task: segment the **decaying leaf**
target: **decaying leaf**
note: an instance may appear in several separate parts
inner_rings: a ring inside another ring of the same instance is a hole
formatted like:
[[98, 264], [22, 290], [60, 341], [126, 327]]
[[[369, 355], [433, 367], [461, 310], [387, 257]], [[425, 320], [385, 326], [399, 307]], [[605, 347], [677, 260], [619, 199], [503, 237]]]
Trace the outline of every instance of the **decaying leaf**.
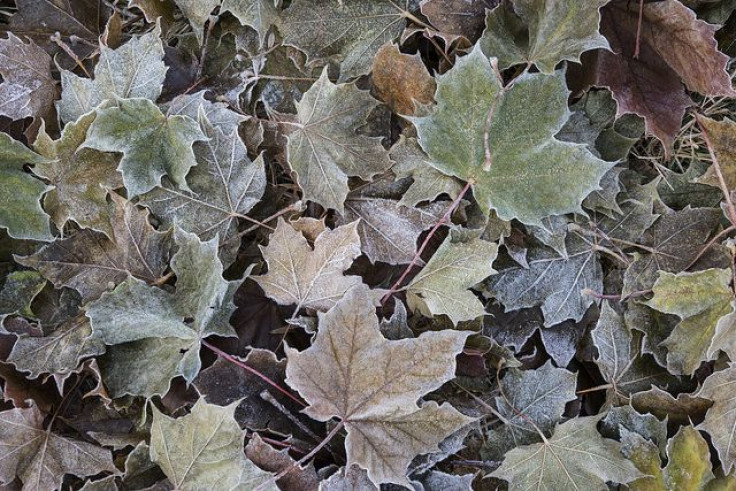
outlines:
[[707, 378], [697, 396], [713, 401], [713, 405], [708, 409], [705, 419], [698, 427], [709, 434], [713, 445], [716, 449], [723, 465], [724, 473], [730, 473], [736, 462], [736, 447], [733, 442], [736, 437], [736, 411], [734, 407], [733, 390], [736, 383], [736, 368], [732, 363], [727, 369], [715, 373]]
[[288, 161], [297, 176], [297, 180], [304, 193], [304, 198], [318, 203], [327, 208], [337, 209], [341, 214], [344, 209], [343, 205], [348, 193], [348, 176], [358, 176], [367, 181], [392, 165], [387, 152], [381, 145], [380, 138], [355, 134], [357, 128], [364, 123], [367, 116], [378, 104], [367, 92], [358, 90], [354, 84], [334, 84], [329, 80], [326, 68], [319, 79], [305, 94], [297, 106], [298, 122], [297, 129], [288, 135]]
[[44, 415], [37, 407], [33, 406], [26, 409], [16, 408], [0, 412], [0, 482], [7, 484], [12, 482], [16, 476], [22, 480], [24, 489], [36, 489], [53, 490], [60, 489], [64, 475], [69, 474], [83, 477], [105, 472], [116, 472], [110, 450], [85, 442], [60, 436], [44, 428]]
[[135, 205], [112, 192], [113, 206], [110, 223], [112, 234], [111, 238], [89, 229], [80, 231], [68, 238], [55, 241], [31, 256], [15, 257], [19, 263], [38, 270], [57, 287], [65, 286], [77, 290], [85, 300], [94, 300], [107, 290], [131, 276], [149, 283], [155, 282], [163, 276], [170, 254], [171, 232], [156, 232], [148, 222], [148, 213], [139, 209]]
[[174, 419], [162, 414], [154, 405], [150, 450], [151, 460], [159, 465], [172, 483], [177, 489], [192, 490], [215, 486], [225, 489], [252, 489], [268, 480], [272, 475], [258, 468], [246, 458], [243, 449], [244, 432], [239, 428], [234, 418], [235, 404], [224, 407], [208, 404], [201, 398], [193, 407], [190, 414]]
[[414, 100], [422, 104], [428, 104], [432, 102], [436, 84], [418, 55], [409, 55], [401, 53], [395, 45], [387, 44], [378, 51], [373, 63], [372, 76], [376, 96], [398, 114], [409, 115], [414, 115]]
[[[488, 13], [486, 20], [486, 29], [480, 43], [485, 53], [498, 59], [499, 67], [503, 69], [519, 63], [534, 63], [542, 73], [552, 74], [557, 64], [563, 60], [578, 61], [583, 52], [598, 48], [609, 49], [608, 41], [598, 32], [601, 18], [600, 8], [610, 0], [567, 0], [563, 1], [535, 0], [513, 0], [513, 14], [508, 3], [504, 3]], [[524, 25], [528, 31], [528, 35], [524, 36]]]
[[539, 224], [544, 217], [580, 211], [582, 199], [598, 187], [599, 181], [612, 165], [595, 157], [582, 145], [559, 141], [553, 137], [562, 127], [569, 116], [566, 106], [567, 92], [561, 71], [554, 75], [526, 74], [519, 77], [511, 87], [503, 88], [490, 63], [477, 45], [469, 55], [458, 60], [452, 70], [438, 78], [438, 88], [435, 97], [438, 104], [430, 116], [412, 119], [417, 128], [420, 144], [430, 157], [429, 162], [442, 172], [471, 182], [476, 199], [486, 212], [495, 209], [499, 217], [505, 220], [515, 218], [525, 223]]
[[423, 333], [419, 338], [388, 342], [381, 334], [372, 301], [362, 290], [353, 288], [328, 313], [321, 315], [318, 333], [311, 347], [301, 352], [288, 348], [287, 383], [298, 391], [310, 405], [305, 411], [311, 417], [324, 422], [338, 416], [347, 430], [346, 446], [349, 465], [356, 464], [366, 469], [371, 480], [377, 484], [383, 483], [410, 484], [405, 474], [410, 460], [418, 454], [437, 451], [437, 445], [443, 438], [472, 420], [448, 405], [427, 402], [420, 406], [416, 402], [422, 395], [438, 387], [454, 376], [456, 355], [461, 351], [469, 333], [450, 330]]
[[[222, 278], [223, 267], [217, 256], [218, 249], [217, 239], [202, 243], [196, 236], [177, 229], [174, 239], [179, 249], [172, 259], [171, 268], [177, 278], [174, 294], [132, 276], [90, 305], [87, 310], [95, 337], [110, 346], [107, 362], [102, 364], [106, 385], [114, 397], [129, 394], [151, 396], [165, 393], [172, 377], [181, 374], [190, 384], [200, 371], [201, 365], [199, 350], [202, 339], [210, 335], [233, 336], [234, 332], [228, 321], [234, 309], [232, 298], [240, 281], [228, 282]], [[114, 353], [119, 344], [126, 356]], [[163, 360], [168, 360], [169, 365], [161, 366]]]
[[313, 249], [302, 234], [294, 229], [285, 221], [280, 219], [267, 247], [262, 248], [264, 257], [269, 267], [268, 273], [254, 278], [270, 298], [283, 305], [296, 305], [296, 311], [304, 307], [326, 310], [333, 306], [351, 288], [362, 283], [360, 277], [342, 274], [348, 269], [355, 258], [360, 255], [360, 240], [357, 230], [358, 222], [353, 222], [324, 232], [316, 238]]
[[577, 417], [556, 427], [553, 436], [543, 443], [516, 448], [507, 453], [501, 467], [490, 475], [508, 481], [512, 490], [518, 490], [544, 486], [548, 490], [588, 489], [607, 490], [605, 482], [628, 483], [642, 476], [635, 466], [620, 453], [620, 444], [613, 440], [602, 438], [595, 428], [601, 416]]

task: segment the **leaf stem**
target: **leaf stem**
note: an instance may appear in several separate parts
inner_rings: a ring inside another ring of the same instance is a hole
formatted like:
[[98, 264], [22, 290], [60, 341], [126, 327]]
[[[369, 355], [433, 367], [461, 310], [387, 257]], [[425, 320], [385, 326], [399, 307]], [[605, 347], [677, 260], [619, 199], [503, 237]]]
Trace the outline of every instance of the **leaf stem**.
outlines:
[[640, 53], [641, 35], [641, 31], [643, 23], [643, 18], [644, 0], [640, 0], [639, 6], [636, 37], [635, 44], [635, 50], [633, 56], [634, 59], [638, 59]]
[[247, 365], [233, 356], [214, 346], [204, 340], [201, 340], [202, 345], [206, 347], [216, 354], [229, 362], [238, 366], [261, 379], [268, 384], [301, 406], [305, 407], [308, 405], [297, 398], [285, 389], [280, 386], [275, 382], [254, 368]]
[[430, 231], [413, 257], [411, 261], [397, 281], [392, 286], [388, 292], [381, 298], [381, 305], [395, 293], [396, 293], [407, 276], [416, 264], [427, 245], [438, 229], [448, 221], [452, 214], [472, 185], [474, 181], [470, 179], [445, 213]]
[[267, 481], [258, 486], [254, 491], [263, 491], [269, 486], [275, 483], [290, 472], [296, 467], [298, 468], [313, 457], [333, 439], [344, 426], [344, 421], [340, 421], [321, 442], [306, 455], [299, 460], [291, 464], [276, 475]]

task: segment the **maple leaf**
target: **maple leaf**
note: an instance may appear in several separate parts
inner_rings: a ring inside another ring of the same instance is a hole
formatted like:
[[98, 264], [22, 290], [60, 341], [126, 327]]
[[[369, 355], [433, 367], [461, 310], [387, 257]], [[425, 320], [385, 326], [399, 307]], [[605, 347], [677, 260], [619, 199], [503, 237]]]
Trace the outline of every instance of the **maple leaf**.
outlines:
[[176, 115], [167, 117], [149, 99], [122, 99], [117, 101], [117, 106], [98, 109], [97, 116], [89, 129], [84, 147], [109, 152], [120, 152], [124, 154], [117, 169], [122, 172], [125, 186], [132, 197], [149, 191], [161, 183], [162, 176], [167, 175], [175, 185], [186, 191], [191, 191], [186, 184], [185, 178], [190, 169], [197, 164], [192, 147], [194, 142], [206, 139], [197, 122], [186, 116]]
[[72, 219], [81, 226], [102, 232], [112, 239], [114, 233], [111, 224], [111, 213], [106, 198], [109, 190], [122, 187], [123, 183], [120, 174], [116, 171], [118, 157], [88, 148], [81, 148], [85, 141], [89, 127], [95, 118], [95, 113], [89, 113], [66, 125], [63, 129], [61, 136], [58, 140], [52, 140], [42, 126], [33, 148], [48, 160], [38, 163], [34, 168], [34, 173], [47, 180], [53, 187], [44, 197], [44, 206], [58, 229], [62, 231], [68, 220]]
[[289, 454], [289, 449], [285, 449], [278, 451], [268, 444], [264, 442], [258, 434], [255, 434], [246, 447], [246, 456], [260, 467], [274, 473], [285, 471], [289, 471], [281, 478], [277, 482], [279, 489], [291, 489], [295, 490], [318, 489], [320, 480], [313, 465], [308, 465], [303, 468], [297, 465], [295, 461]]
[[61, 376], [66, 376], [76, 369], [82, 359], [102, 354], [105, 350], [104, 344], [92, 337], [92, 330], [88, 318], [83, 315], [78, 315], [54, 328], [50, 333], [42, 337], [26, 336], [20, 336], [15, 343], [6, 361], [13, 364], [20, 371], [28, 372], [31, 378], [36, 378], [43, 374], [51, 374]]
[[222, 12], [229, 11], [235, 16], [242, 25], [249, 26], [256, 30], [262, 43], [265, 39], [270, 27], [276, 23], [279, 19], [279, 12], [276, 8], [273, 1], [269, 0], [223, 0], [220, 10]]
[[403, 134], [399, 141], [390, 149], [390, 158], [396, 162], [391, 169], [398, 178], [410, 177], [413, 181], [400, 200], [400, 204], [407, 206], [416, 206], [423, 201], [433, 201], [442, 194], [446, 194], [453, 200], [458, 197], [463, 187], [462, 183], [454, 177], [447, 176], [439, 171], [427, 161], [428, 157], [423, 151], [415, 138], [406, 138]]
[[424, 394], [437, 388], [454, 376], [456, 355], [461, 351], [469, 333], [450, 330], [423, 333], [419, 338], [388, 342], [381, 334], [372, 301], [362, 289], [352, 289], [327, 314], [320, 314], [319, 330], [311, 347], [301, 352], [287, 347], [287, 383], [301, 394], [310, 405], [303, 412], [320, 421], [327, 421], [334, 417], [340, 418], [347, 431], [346, 446], [348, 465], [356, 464], [366, 469], [370, 478], [375, 484], [390, 483], [409, 485], [405, 470], [415, 455], [439, 450], [437, 444], [448, 435], [471, 421], [448, 404], [429, 402], [419, 406], [416, 401]]
[[[239, 243], [230, 241], [237, 234], [237, 222], [259, 202], [265, 189], [266, 179], [262, 156], [252, 162], [248, 158], [246, 148], [236, 131], [226, 134], [213, 127], [203, 114], [200, 123], [206, 141], [194, 143], [194, 152], [199, 164], [186, 175], [190, 191], [182, 191], [170, 185], [156, 188], [152, 191], [141, 196], [140, 204], [149, 207], [165, 227], [175, 223], [184, 230], [197, 234], [204, 241], [219, 235], [222, 245], [229, 243], [237, 247]], [[231, 263], [235, 257], [225, 257], [224, 262]]]
[[679, 316], [681, 320], [669, 336], [662, 344], [668, 349], [667, 368], [675, 374], [692, 374], [698, 367], [702, 361], [707, 361], [713, 358], [715, 349], [710, 349], [720, 320], [724, 316], [733, 312], [733, 293], [729, 286], [731, 275], [730, 270], [713, 268], [693, 273], [685, 272], [674, 274], [660, 271], [659, 277], [653, 287], [654, 296], [644, 303], [658, 311]]
[[[261, 470], [247, 459], [243, 451], [243, 441], [246, 433], [241, 430], [234, 418], [235, 404], [224, 407], [208, 404], [200, 397], [188, 415], [174, 419], [163, 414], [153, 405], [153, 421], [151, 429], [151, 443], [150, 452], [151, 460], [159, 465], [176, 489], [191, 490], [216, 487], [226, 489], [253, 489], [270, 478], [271, 474]], [[279, 489], [274, 486], [267, 489]]]
[[672, 152], [674, 139], [679, 130], [685, 110], [692, 102], [683, 88], [709, 96], [733, 96], [734, 92], [726, 68], [728, 57], [718, 51], [714, 35], [716, 27], [696, 18], [695, 13], [676, 0], [665, 0], [658, 2], [646, 2], [641, 7], [641, 24], [638, 4], [622, 1], [613, 1], [602, 9], [601, 31], [609, 41], [612, 51], [599, 50], [590, 66], [595, 83], [610, 88], [618, 104], [618, 115], [633, 113], [645, 118], [647, 132], [662, 141], [668, 154]]
[[[535, 427], [545, 433], [550, 433], [561, 419], [566, 403], [577, 398], [575, 391], [577, 375], [562, 368], [555, 368], [550, 361], [538, 369], [525, 371], [514, 369], [509, 370], [500, 381], [504, 396], [495, 398], [497, 410], [505, 419], [503, 425], [488, 432], [482, 451], [485, 460], [501, 460], [505, 453], [515, 447], [538, 442], [541, 438]], [[534, 426], [528, 421], [533, 421]]]
[[100, 47], [100, 59], [94, 69], [94, 79], [80, 77], [67, 70], [61, 70], [62, 97], [56, 106], [62, 121], [72, 122], [94, 109], [107, 99], [147, 98], [154, 101], [160, 96], [167, 69], [163, 62], [164, 48], [160, 38], [161, 32], [160, 25], [157, 24], [154, 30], [132, 39], [117, 49], [112, 49], [102, 43]]
[[460, 59], [450, 71], [438, 77], [436, 99], [438, 104], [430, 116], [410, 118], [417, 128], [420, 144], [430, 157], [429, 162], [442, 172], [472, 182], [475, 197], [485, 211], [495, 209], [502, 220], [515, 218], [527, 224], [539, 224], [544, 217], [580, 211], [583, 198], [596, 189], [601, 178], [613, 165], [596, 158], [582, 145], [559, 141], [553, 137], [562, 127], [569, 116], [566, 104], [567, 94], [562, 71], [550, 76], [539, 74], [525, 74], [517, 79], [512, 88], [503, 88], [493, 70], [490, 62], [477, 45], [470, 54]]
[[405, 10], [392, 0], [344, 0], [336, 6], [331, 0], [296, 0], [283, 13], [278, 24], [279, 30], [284, 34], [284, 43], [300, 48], [308, 54], [311, 61], [334, 59], [340, 62], [340, 81], [366, 74], [370, 69], [374, 55], [385, 43], [391, 41], [401, 33], [404, 27], [409, 1]]
[[568, 0], [564, 1], [544, 0], [513, 0], [513, 13], [509, 2], [503, 3], [488, 13], [486, 19], [486, 28], [480, 41], [480, 45], [486, 54], [498, 58], [499, 68], [504, 69], [516, 64], [533, 62], [542, 73], [552, 74], [557, 64], [564, 60], [578, 62], [583, 52], [599, 48], [609, 49], [608, 41], [598, 32], [601, 19], [600, 9], [610, 0]]
[[296, 311], [304, 307], [326, 310], [330, 308], [351, 288], [362, 283], [359, 276], [344, 276], [343, 272], [349, 268], [354, 259], [361, 254], [359, 236], [357, 231], [358, 221], [321, 233], [314, 242], [314, 250], [310, 247], [305, 237], [282, 219], [279, 219], [275, 232], [270, 237], [269, 246], [260, 248], [268, 265], [268, 273], [254, 278], [268, 296], [281, 305], [297, 305]]
[[87, 229], [80, 231], [65, 239], [58, 239], [32, 255], [23, 257], [16, 257], [16, 261], [22, 265], [36, 269], [59, 288], [65, 286], [77, 290], [85, 301], [96, 299], [108, 289], [109, 284], [117, 285], [130, 276], [136, 277], [151, 283], [162, 277], [167, 265], [171, 243], [171, 232], [161, 233], [154, 230], [148, 222], [148, 213], [139, 209], [133, 204], [116, 194], [111, 192], [113, 207], [110, 224], [112, 231], [111, 238], [107, 238], [104, 234]]
[[176, 4], [189, 22], [196, 37], [199, 43], [202, 44], [204, 40], [204, 25], [209, 20], [211, 12], [219, 5], [221, 0], [174, 0]]
[[711, 469], [710, 454], [707, 442], [693, 426], [683, 426], [667, 444], [667, 465], [661, 468], [660, 452], [656, 445], [636, 433], [624, 430], [622, 437], [622, 453], [633, 462], [641, 472], [650, 475], [637, 479], [629, 484], [630, 489], [705, 489], [706, 484], [712, 481], [715, 477]]
[[484, 21], [484, 15], [487, 9], [491, 9], [497, 6], [501, 0], [426, 0], [421, 3], [421, 12], [430, 22], [436, 28], [444, 34], [464, 36], [472, 42], [476, 41], [481, 34], [485, 26]]
[[708, 409], [704, 420], [697, 428], [708, 433], [722, 463], [724, 472], [729, 474], [736, 464], [736, 446], [734, 446], [734, 438], [736, 438], [736, 412], [734, 408], [733, 390], [736, 385], [736, 365], [730, 364], [725, 370], [717, 371], [706, 379], [696, 396], [713, 401], [713, 405]]
[[88, 306], [87, 315], [91, 321], [94, 336], [109, 346], [107, 360], [101, 363], [106, 384], [114, 398], [127, 393], [150, 396], [165, 393], [171, 378], [181, 374], [190, 384], [200, 370], [199, 347], [203, 338], [213, 335], [225, 337], [235, 336], [228, 320], [234, 309], [232, 298], [240, 281], [228, 282], [222, 278], [223, 267], [218, 258], [218, 238], [202, 243], [196, 236], [177, 229], [174, 238], [179, 249], [172, 258], [171, 267], [177, 278], [176, 291], [172, 293], [132, 277]]
[[44, 51], [31, 41], [27, 44], [10, 32], [8, 39], [0, 39], [0, 74], [3, 78], [0, 88], [0, 114], [15, 120], [22, 119], [26, 117], [42, 118], [52, 122], [53, 114], [53, 102], [57, 95], [57, 89], [56, 82], [51, 73], [51, 57]]
[[237, 131], [240, 124], [249, 118], [236, 112], [228, 108], [228, 105], [222, 102], [212, 102], [205, 98], [206, 91], [201, 91], [193, 94], [184, 94], [177, 97], [170, 102], [164, 105], [163, 108], [168, 115], [180, 115], [187, 116], [196, 121], [200, 120], [202, 114], [212, 127], [227, 135]]
[[288, 134], [287, 159], [297, 176], [297, 180], [304, 193], [304, 199], [310, 200], [343, 213], [343, 204], [348, 193], [347, 176], [357, 176], [367, 180], [387, 169], [391, 164], [388, 153], [381, 145], [380, 138], [355, 134], [357, 128], [364, 123], [367, 116], [379, 104], [368, 93], [357, 89], [354, 84], [334, 84], [329, 80], [326, 68], [316, 83], [306, 92], [297, 106], [298, 123], [295, 131]]
[[0, 190], [2, 190], [2, 207], [0, 207], [0, 227], [6, 228], [9, 235], [15, 238], [48, 241], [53, 239], [49, 225], [49, 217], [44, 213], [40, 203], [41, 196], [48, 191], [49, 187], [23, 170], [23, 164], [40, 164], [46, 160], [5, 133], [0, 133]]
[[61, 488], [63, 478], [67, 474], [83, 477], [105, 472], [116, 472], [110, 450], [85, 442], [60, 436], [43, 427], [44, 416], [37, 407], [33, 405], [27, 409], [17, 408], [0, 412], [0, 482], [10, 484], [17, 475], [23, 482], [23, 489], [34, 489], [55, 490]]
[[613, 440], [602, 438], [595, 428], [602, 415], [575, 418], [556, 427], [553, 436], [542, 443], [515, 448], [507, 453], [501, 466], [490, 475], [508, 481], [510, 490], [526, 489], [539, 486], [549, 490], [588, 489], [607, 489], [605, 482], [628, 483], [642, 475], [635, 466], [621, 455], [619, 443]]
[[704, 208], [688, 208], [676, 212], [663, 214], [639, 239], [640, 243], [648, 248], [648, 254], [644, 253], [636, 257], [624, 274], [624, 284], [622, 294], [625, 296], [638, 291], [646, 291], [654, 285], [659, 271], [663, 271], [675, 273], [684, 270], [700, 252], [711, 234], [719, 223], [722, 214], [718, 209]]
[[448, 236], [425, 266], [412, 280], [406, 288], [408, 304], [412, 310], [418, 310], [424, 315], [429, 317], [441, 314], [447, 315], [455, 325], [459, 322], [474, 319], [486, 313], [481, 302], [467, 290], [496, 272], [491, 266], [497, 255], [498, 245], [476, 237], [462, 237], [459, 233], [457, 237]]
[[410, 55], [401, 53], [396, 45], [386, 44], [379, 50], [374, 59], [372, 71], [372, 79], [377, 98], [385, 103], [397, 114], [414, 115], [414, 100], [422, 104], [431, 104], [436, 87], [434, 80], [427, 70], [418, 54]]
[[363, 245], [362, 250], [372, 262], [380, 261], [391, 264], [411, 263], [416, 251], [416, 241], [422, 231], [431, 227], [440, 220], [448, 207], [447, 203], [434, 203], [419, 208], [403, 206], [399, 202], [386, 199], [357, 196], [349, 196], [345, 203], [345, 211], [338, 223], [343, 224], [358, 220], [358, 231]]
[[[736, 142], [736, 123], [727, 118], [722, 121], [717, 121], [706, 117], [698, 116], [698, 122], [707, 133], [715, 154], [718, 159], [721, 169], [722, 175], [728, 189], [733, 189], [736, 185], [736, 152], [733, 147]], [[695, 182], [705, 184], [716, 187], [720, 187], [718, 176], [715, 165], [711, 165], [706, 172], [695, 180]]]
[[591, 246], [572, 232], [566, 239], [567, 257], [562, 257], [553, 250], [543, 247], [535, 247], [529, 250], [528, 268], [517, 265], [502, 269], [487, 281], [489, 293], [497, 298], [504, 306], [506, 311], [541, 305], [544, 316], [544, 325], [549, 327], [568, 319], [580, 321], [589, 307], [594, 303], [594, 299], [582, 293], [586, 288], [596, 292], [602, 291], [602, 270], [596, 253]]
[[[62, 3], [52, 0], [16, 0], [16, 6], [18, 10], [10, 19], [7, 29], [19, 36], [24, 36], [29, 38], [49, 52], [62, 51], [51, 39], [56, 33], [67, 39], [77, 37], [94, 45], [103, 33], [111, 10], [102, 0], [67, 0]], [[74, 46], [84, 55], [92, 51], [89, 47]]]
[[600, 316], [595, 327], [591, 332], [591, 337], [598, 351], [598, 356], [595, 362], [599, 368], [603, 377], [611, 386], [607, 399], [612, 403], [620, 397], [626, 398], [634, 393], [647, 390], [654, 384], [665, 384], [674, 381], [672, 376], [649, 357], [645, 357], [641, 352], [641, 340], [632, 333], [622, 317], [612, 308], [608, 302], [604, 302], [602, 306]]

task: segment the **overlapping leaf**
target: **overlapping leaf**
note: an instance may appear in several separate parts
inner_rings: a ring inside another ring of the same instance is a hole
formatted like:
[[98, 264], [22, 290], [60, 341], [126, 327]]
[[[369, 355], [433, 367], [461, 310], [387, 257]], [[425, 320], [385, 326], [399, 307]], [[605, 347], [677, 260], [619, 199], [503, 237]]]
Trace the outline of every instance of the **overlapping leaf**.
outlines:
[[539, 224], [543, 217], [579, 211], [583, 198], [597, 188], [602, 177], [611, 165], [593, 156], [584, 146], [557, 140], [553, 137], [562, 127], [569, 116], [566, 106], [567, 93], [562, 71], [554, 75], [526, 74], [518, 78], [512, 87], [502, 87], [489, 61], [477, 45], [469, 55], [458, 60], [452, 70], [438, 78], [437, 107], [430, 116], [412, 119], [418, 130], [420, 144], [430, 157], [430, 163], [444, 173], [471, 182], [476, 199], [485, 211], [495, 209], [499, 217], [506, 220], [515, 218], [525, 223]]
[[319, 330], [311, 347], [301, 353], [288, 347], [287, 383], [296, 389], [310, 405], [304, 412], [322, 422], [338, 416], [347, 429], [346, 446], [349, 466], [354, 463], [366, 469], [371, 480], [376, 484], [385, 483], [410, 484], [405, 474], [408, 464], [416, 454], [436, 451], [439, 441], [472, 420], [448, 405], [429, 402], [419, 406], [416, 401], [424, 394], [438, 387], [454, 376], [456, 355], [461, 351], [468, 333], [450, 330], [425, 333], [417, 339], [387, 341], [380, 332], [372, 301], [363, 291], [354, 288], [326, 314], [320, 316]]

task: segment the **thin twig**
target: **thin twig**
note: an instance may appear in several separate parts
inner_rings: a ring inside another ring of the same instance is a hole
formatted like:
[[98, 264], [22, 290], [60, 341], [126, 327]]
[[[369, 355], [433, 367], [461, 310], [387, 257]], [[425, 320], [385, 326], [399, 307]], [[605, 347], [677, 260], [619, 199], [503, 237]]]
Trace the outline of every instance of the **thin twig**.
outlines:
[[61, 38], [60, 33], [55, 33], [50, 39], [66, 53], [75, 63], [83, 72], [87, 78], [92, 78], [90, 73], [87, 70], [82, 62], [79, 58], [73, 51]]
[[638, 17], [636, 38], [635, 45], [635, 50], [633, 56], [634, 60], [639, 58], [640, 50], [641, 30], [643, 22], [643, 18], [644, 0], [640, 0], [639, 7], [639, 12]]
[[299, 420], [267, 390], [263, 390], [260, 395], [261, 399], [271, 404], [300, 429], [306, 434], [308, 435], [318, 442], [320, 441], [320, 437], [313, 432]]
[[728, 234], [736, 230], [736, 225], [732, 225], [722, 231], [718, 234], [705, 245], [696, 256], [684, 270], [687, 270], [694, 266], [703, 255], [718, 241], [723, 237]]
[[406, 277], [415, 265], [431, 239], [439, 228], [447, 222], [451, 216], [453, 212], [472, 185], [474, 181], [470, 180], [466, 184], [458, 196], [440, 219], [431, 230], [413, 257], [411, 261], [399, 278], [381, 300], [381, 304], [383, 305], [387, 299], [397, 292]]
[[201, 340], [202, 345], [206, 347], [222, 358], [240, 367], [259, 378], [304, 408], [308, 405], [297, 398], [285, 389], [280, 386], [275, 382], [254, 368], [247, 365], [233, 356], [214, 346], [204, 340]]

